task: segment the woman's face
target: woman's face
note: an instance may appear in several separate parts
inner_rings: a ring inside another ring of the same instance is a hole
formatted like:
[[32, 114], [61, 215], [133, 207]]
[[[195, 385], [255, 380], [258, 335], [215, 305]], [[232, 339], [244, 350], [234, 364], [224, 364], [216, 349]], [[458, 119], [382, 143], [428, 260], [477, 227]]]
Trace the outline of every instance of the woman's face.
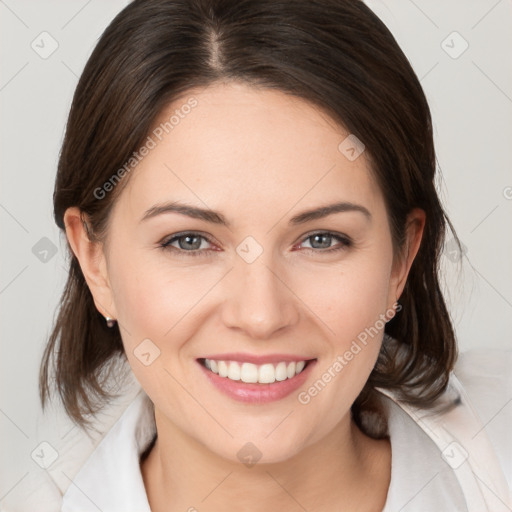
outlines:
[[[349, 416], [350, 407], [367, 380], [381, 347], [385, 319], [401, 292], [408, 265], [393, 266], [392, 242], [383, 197], [368, 169], [364, 151], [344, 140], [349, 135], [308, 103], [279, 92], [232, 84], [216, 85], [184, 96], [161, 114], [150, 136], [155, 144], [141, 160], [114, 207], [110, 221], [105, 267], [110, 291], [94, 292], [95, 298], [118, 321], [128, 360], [138, 381], [154, 403], [159, 419], [213, 452], [235, 462], [251, 449], [262, 454], [261, 463], [286, 460], [324, 437]], [[246, 380], [267, 375], [270, 380], [276, 377], [273, 369], [244, 363], [273, 364], [280, 382], [250, 384], [215, 375], [202, 364], [203, 359], [228, 360], [227, 368], [234, 379], [241, 370]], [[172, 203], [206, 211], [201, 216], [154, 209]], [[336, 203], [348, 203], [338, 211], [325, 216], [300, 214]], [[315, 360], [294, 378], [291, 361]], [[192, 95], [198, 103], [192, 108], [183, 107]]]

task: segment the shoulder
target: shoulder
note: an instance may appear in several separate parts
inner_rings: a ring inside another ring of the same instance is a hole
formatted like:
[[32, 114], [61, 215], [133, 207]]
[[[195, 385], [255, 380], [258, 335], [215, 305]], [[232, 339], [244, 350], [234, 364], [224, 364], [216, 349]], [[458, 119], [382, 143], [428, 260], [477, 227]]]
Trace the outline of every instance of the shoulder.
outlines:
[[470, 395], [473, 400], [480, 402], [482, 407], [485, 407], [484, 397], [493, 396], [498, 390], [502, 396], [508, 392], [508, 399], [512, 401], [512, 374], [511, 370], [512, 358], [512, 351], [496, 350], [468, 350], [460, 353], [453, 371], [462, 383]]
[[33, 447], [31, 458], [27, 457], [27, 469], [24, 475], [1, 501], [0, 508], [1, 512], [53, 512], [61, 509], [62, 499], [75, 477], [103, 440], [135, 399], [140, 390], [140, 386], [131, 376], [124, 384], [123, 392], [109, 403], [97, 416], [91, 419], [93, 430], [82, 430], [67, 417], [60, 402], [50, 402], [44, 412], [38, 411], [36, 434], [29, 444]]
[[509, 485], [512, 486], [512, 436], [510, 436], [510, 426], [512, 422], [512, 351], [494, 350], [471, 350], [460, 353], [453, 372], [461, 383], [471, 402], [494, 449], [503, 469]]
[[[436, 401], [433, 407], [423, 408], [399, 400], [394, 391], [378, 389], [391, 400], [388, 419], [395, 460], [393, 467], [395, 488], [390, 488], [389, 507], [384, 510], [395, 510], [395, 504], [404, 502], [402, 494], [411, 490], [419, 492], [425, 485], [425, 475], [431, 475], [433, 481], [429, 486], [431, 493], [421, 493], [422, 499], [428, 506], [425, 510], [439, 510], [449, 502], [455, 510], [459, 504], [467, 503], [470, 511], [501, 510], [511, 504], [510, 489], [512, 478], [512, 440], [508, 431], [512, 422], [512, 383], [509, 370], [512, 359], [510, 352], [490, 351], [468, 351], [460, 354], [445, 391]], [[421, 462], [421, 469], [411, 463], [410, 457], [411, 450]]]

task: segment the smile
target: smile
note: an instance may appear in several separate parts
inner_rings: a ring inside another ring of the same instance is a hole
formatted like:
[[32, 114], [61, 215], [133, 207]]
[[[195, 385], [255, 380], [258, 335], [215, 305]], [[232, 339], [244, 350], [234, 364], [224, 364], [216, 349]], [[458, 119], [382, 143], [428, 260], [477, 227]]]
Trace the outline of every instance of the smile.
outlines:
[[256, 364], [248, 362], [207, 358], [197, 359], [198, 367], [206, 378], [206, 382], [223, 395], [237, 401], [252, 404], [263, 404], [283, 399], [295, 392], [306, 383], [318, 359], [291, 361], [281, 361], [273, 363]]

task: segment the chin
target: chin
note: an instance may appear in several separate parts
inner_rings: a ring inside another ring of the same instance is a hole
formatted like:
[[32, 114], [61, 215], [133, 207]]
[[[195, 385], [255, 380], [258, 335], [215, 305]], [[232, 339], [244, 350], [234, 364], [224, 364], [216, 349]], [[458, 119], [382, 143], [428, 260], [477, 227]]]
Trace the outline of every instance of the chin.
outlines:
[[275, 464], [287, 461], [298, 455], [302, 449], [300, 443], [296, 440], [288, 435], [280, 437], [276, 436], [273, 440], [265, 439], [266, 434], [259, 437], [246, 437], [236, 438], [230, 441], [228, 446], [220, 450], [218, 445], [212, 446], [204, 445], [214, 453], [232, 463], [239, 463], [249, 468], [253, 467], [256, 465], [260, 466], [264, 464]]

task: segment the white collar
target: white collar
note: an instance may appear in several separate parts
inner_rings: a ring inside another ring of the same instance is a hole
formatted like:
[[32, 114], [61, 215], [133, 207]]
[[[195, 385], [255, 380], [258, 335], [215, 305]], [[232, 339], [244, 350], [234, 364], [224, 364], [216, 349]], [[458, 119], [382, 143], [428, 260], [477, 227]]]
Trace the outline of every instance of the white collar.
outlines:
[[151, 442], [156, 432], [153, 404], [142, 388], [119, 419], [102, 440], [75, 477], [64, 495], [61, 512], [78, 512], [98, 510], [105, 512], [150, 512], [149, 505], [139, 465], [140, 456]]
[[[503, 504], [510, 498], [508, 487], [491, 445], [484, 430], [476, 437], [472, 433], [479, 431], [481, 423], [456, 376], [452, 373], [450, 377], [450, 384], [439, 402], [457, 401], [458, 405], [449, 413], [435, 414], [424, 409], [418, 409], [398, 401], [394, 392], [377, 388], [387, 399], [389, 430], [392, 446], [392, 470], [388, 498], [383, 512], [392, 512], [403, 500], [404, 478], [413, 478], [413, 469], [407, 459], [407, 446], [398, 451], [400, 441], [414, 444], [415, 457], [431, 457], [435, 449], [425, 436], [431, 439], [440, 452], [434, 463], [438, 465], [437, 473], [443, 473], [443, 481], [436, 483], [441, 490], [437, 492], [443, 511], [448, 504], [445, 500], [450, 499], [453, 511], [465, 502], [468, 512], [496, 511], [496, 495], [502, 497]], [[75, 512], [87, 510], [100, 510], [104, 512], [151, 512], [140, 470], [139, 459], [156, 434], [153, 404], [142, 388], [116, 423], [103, 439], [80, 470], [64, 495], [61, 512]], [[450, 469], [454, 456], [460, 458], [459, 447], [467, 454], [467, 458], [459, 465]], [[431, 490], [432, 496], [428, 503], [436, 504], [436, 493]]]

